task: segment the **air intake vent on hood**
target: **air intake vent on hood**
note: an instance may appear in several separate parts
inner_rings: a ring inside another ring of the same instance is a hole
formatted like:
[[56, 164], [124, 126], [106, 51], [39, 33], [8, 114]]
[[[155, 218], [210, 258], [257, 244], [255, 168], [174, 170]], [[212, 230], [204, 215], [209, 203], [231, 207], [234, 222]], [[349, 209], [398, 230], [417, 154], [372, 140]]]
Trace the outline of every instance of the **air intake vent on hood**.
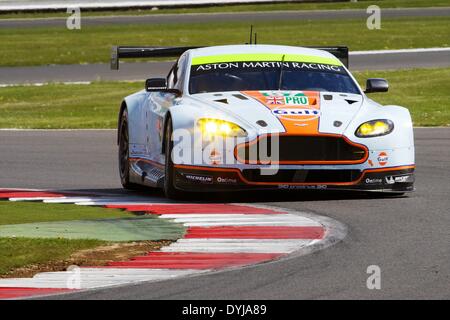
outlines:
[[239, 99], [242, 100], [248, 100], [248, 98], [243, 95], [239, 94], [233, 94], [234, 97]]
[[351, 105], [352, 104], [358, 102], [357, 100], [344, 99], [347, 103]]
[[228, 104], [228, 100], [226, 99], [220, 99], [218, 100], [213, 100], [216, 102], [227, 104]]

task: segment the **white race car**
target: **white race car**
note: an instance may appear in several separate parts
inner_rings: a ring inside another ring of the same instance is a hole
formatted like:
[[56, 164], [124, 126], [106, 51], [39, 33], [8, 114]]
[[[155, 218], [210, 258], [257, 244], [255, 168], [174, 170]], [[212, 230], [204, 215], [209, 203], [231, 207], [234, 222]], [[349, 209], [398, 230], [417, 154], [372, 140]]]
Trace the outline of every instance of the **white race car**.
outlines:
[[230, 191], [254, 189], [329, 189], [372, 191], [401, 194], [413, 190], [415, 165], [412, 121], [408, 109], [398, 106], [383, 106], [368, 98], [365, 93], [388, 91], [388, 85], [385, 79], [368, 79], [364, 92], [348, 70], [348, 49], [344, 47], [316, 48], [251, 44], [192, 48], [113, 47], [112, 67], [117, 70], [120, 58], [180, 56], [166, 78], [154, 78], [146, 80], [145, 89], [125, 98], [120, 107], [118, 127], [119, 165], [121, 182], [126, 189], [140, 185], [163, 188], [167, 197], [178, 197], [182, 191]]

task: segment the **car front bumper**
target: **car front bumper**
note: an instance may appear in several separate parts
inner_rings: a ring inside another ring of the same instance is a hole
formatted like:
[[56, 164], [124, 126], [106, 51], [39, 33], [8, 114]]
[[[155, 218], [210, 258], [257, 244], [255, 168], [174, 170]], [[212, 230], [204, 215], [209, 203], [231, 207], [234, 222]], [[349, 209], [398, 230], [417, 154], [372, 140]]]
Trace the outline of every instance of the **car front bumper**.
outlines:
[[347, 190], [402, 193], [414, 191], [414, 175], [415, 165], [410, 165], [384, 168], [348, 171], [343, 169], [329, 170], [288, 170], [284, 169], [276, 175], [270, 176], [255, 174], [250, 175], [244, 169], [197, 166], [175, 165], [175, 187], [180, 190], [205, 192], [212, 191], [268, 190], [300, 190], [304, 189], [319, 190]]

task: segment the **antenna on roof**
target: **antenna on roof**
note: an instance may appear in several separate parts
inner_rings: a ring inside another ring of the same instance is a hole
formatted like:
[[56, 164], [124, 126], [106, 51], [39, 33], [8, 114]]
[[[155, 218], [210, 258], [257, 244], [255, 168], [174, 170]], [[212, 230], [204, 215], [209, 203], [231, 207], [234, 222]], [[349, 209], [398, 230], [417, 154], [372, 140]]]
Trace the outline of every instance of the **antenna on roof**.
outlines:
[[250, 40], [249, 44], [252, 44], [253, 38], [253, 25], [251, 25], [250, 30]]
[[255, 31], [254, 37], [255, 41], [254, 42], [255, 46], [257, 43], [257, 34]]

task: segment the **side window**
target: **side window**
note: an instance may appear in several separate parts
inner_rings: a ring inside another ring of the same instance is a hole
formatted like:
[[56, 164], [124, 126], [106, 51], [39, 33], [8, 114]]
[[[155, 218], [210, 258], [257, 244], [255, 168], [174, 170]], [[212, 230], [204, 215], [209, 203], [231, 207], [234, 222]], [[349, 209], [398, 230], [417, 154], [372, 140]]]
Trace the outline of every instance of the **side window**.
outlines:
[[175, 88], [181, 90], [183, 89], [183, 80], [184, 80], [186, 56], [184, 55], [179, 58], [179, 60], [173, 66], [169, 73], [167, 77], [168, 88]]
[[181, 90], [179, 91], [183, 91], [185, 76], [186, 66], [186, 62], [187, 60], [186, 55], [182, 55], [179, 60], [177, 66], [176, 74], [176, 78], [177, 80], [175, 84], [175, 88]]
[[176, 82], [174, 69], [175, 71], [177, 64], [177, 62], [172, 68], [169, 73], [167, 77], [167, 82], [168, 88], [174, 88], [175, 82]]

